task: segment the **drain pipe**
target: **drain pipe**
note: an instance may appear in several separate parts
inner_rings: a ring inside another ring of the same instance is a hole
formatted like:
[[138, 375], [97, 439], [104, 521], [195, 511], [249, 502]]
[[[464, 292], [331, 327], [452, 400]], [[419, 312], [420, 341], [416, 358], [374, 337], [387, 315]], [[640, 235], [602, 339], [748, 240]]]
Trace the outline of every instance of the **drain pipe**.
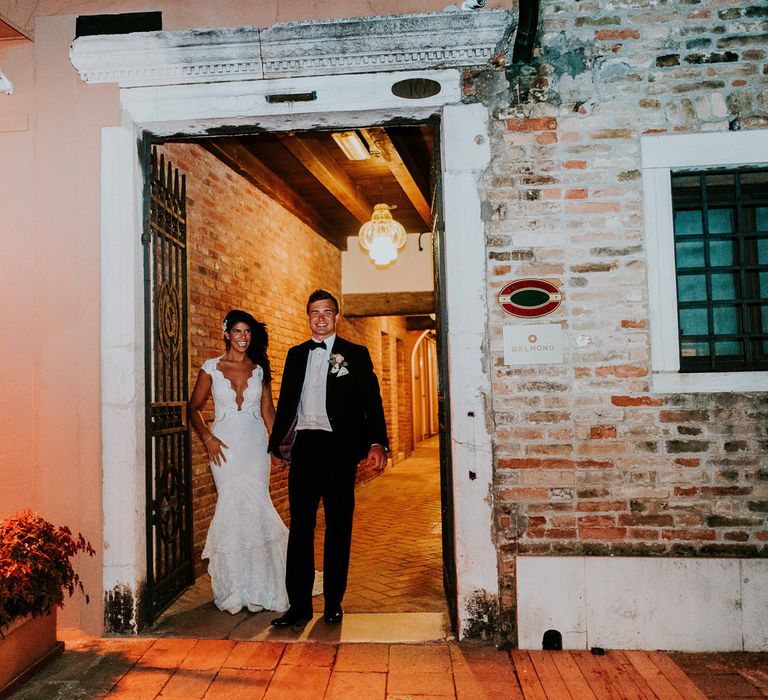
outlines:
[[539, 7], [539, 0], [519, 0], [519, 15], [518, 24], [514, 46], [512, 59], [513, 63], [523, 62], [527, 64], [531, 62], [538, 25]]

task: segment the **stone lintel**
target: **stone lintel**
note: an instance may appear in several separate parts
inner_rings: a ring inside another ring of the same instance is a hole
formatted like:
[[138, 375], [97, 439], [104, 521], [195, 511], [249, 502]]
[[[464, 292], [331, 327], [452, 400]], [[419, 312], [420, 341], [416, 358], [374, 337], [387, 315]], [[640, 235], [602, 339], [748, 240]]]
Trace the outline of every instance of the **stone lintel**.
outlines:
[[512, 14], [505, 10], [484, 10], [469, 12], [448, 12], [285, 23], [262, 29], [253, 26], [81, 37], [75, 40], [70, 52], [71, 59], [84, 81], [92, 83], [116, 82], [122, 87], [131, 87], [347, 74], [422, 69], [456, 68], [485, 65], [501, 47], [514, 29]]

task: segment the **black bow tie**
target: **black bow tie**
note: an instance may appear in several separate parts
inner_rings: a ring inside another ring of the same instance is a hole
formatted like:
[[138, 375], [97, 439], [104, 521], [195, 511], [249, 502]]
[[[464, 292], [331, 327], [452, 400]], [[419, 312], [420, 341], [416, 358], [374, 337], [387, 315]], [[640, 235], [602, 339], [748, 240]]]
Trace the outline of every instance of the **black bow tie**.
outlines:
[[309, 341], [310, 345], [310, 351], [319, 348], [321, 348], [325, 350], [327, 347], [325, 341], [317, 341], [311, 340]]

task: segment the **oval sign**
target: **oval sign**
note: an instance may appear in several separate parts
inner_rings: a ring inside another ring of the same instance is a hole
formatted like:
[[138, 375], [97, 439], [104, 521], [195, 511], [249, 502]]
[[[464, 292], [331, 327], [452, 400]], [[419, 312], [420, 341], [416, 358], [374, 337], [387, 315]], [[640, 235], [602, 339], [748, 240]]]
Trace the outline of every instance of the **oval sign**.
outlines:
[[541, 317], [550, 314], [558, 308], [562, 301], [562, 294], [558, 287], [548, 281], [539, 279], [521, 279], [508, 284], [500, 291], [498, 298], [499, 304], [505, 312], [516, 317], [533, 318]]
[[423, 99], [435, 96], [441, 92], [441, 84], [434, 80], [423, 78], [410, 78], [396, 82], [392, 85], [391, 90], [395, 96], [406, 99]]

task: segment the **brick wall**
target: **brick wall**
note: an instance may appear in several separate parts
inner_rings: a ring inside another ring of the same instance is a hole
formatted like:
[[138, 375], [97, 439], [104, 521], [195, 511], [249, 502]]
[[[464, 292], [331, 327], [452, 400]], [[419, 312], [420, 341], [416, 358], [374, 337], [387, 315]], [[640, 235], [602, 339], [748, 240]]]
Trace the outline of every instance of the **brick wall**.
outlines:
[[[501, 575], [502, 602], [507, 620], [514, 620], [514, 556], [520, 554], [766, 556], [768, 539], [768, 401], [764, 394], [653, 394], [650, 385], [650, 352], [640, 147], [640, 135], [768, 127], [768, 14], [764, 5], [733, 2], [650, 4], [644, 3], [563, 3], [546, 0], [542, 4], [541, 49], [531, 65], [511, 66], [468, 78], [464, 93], [477, 96], [492, 108], [492, 166], [486, 174], [488, 282], [494, 420], [495, 530]], [[524, 277], [548, 278], [562, 287], [566, 301], [547, 321], [563, 325], [566, 356], [563, 365], [504, 366], [501, 336], [503, 324], [516, 322], [495, 303], [499, 289], [511, 279]]]
[[[242, 308], [267, 324], [270, 335], [269, 355], [273, 372], [273, 396], [277, 402], [285, 356], [289, 348], [309, 337], [305, 309], [307, 295], [316, 288], [326, 288], [340, 298], [341, 255], [339, 251], [195, 143], [166, 144], [162, 150], [187, 177], [188, 243], [190, 304], [189, 315], [191, 382], [195, 381], [200, 366], [205, 359], [221, 355], [225, 350], [220, 324], [229, 309]], [[193, 434], [192, 445], [194, 549], [198, 573], [205, 568], [199, 558], [216, 504], [216, 491], [202, 444]], [[338, 334], [368, 347], [381, 382], [391, 384], [391, 379], [381, 376], [381, 335], [384, 330], [392, 337], [405, 336], [404, 320], [399, 318], [340, 320]], [[270, 488], [275, 507], [288, 522], [287, 471], [272, 476]], [[363, 462], [358, 473], [358, 482], [373, 478], [372, 469]], [[391, 421], [388, 425], [392, 441], [397, 441], [396, 428], [403, 421]], [[410, 396], [409, 380], [397, 390]], [[213, 405], [209, 403], [205, 418], [213, 420]]]

